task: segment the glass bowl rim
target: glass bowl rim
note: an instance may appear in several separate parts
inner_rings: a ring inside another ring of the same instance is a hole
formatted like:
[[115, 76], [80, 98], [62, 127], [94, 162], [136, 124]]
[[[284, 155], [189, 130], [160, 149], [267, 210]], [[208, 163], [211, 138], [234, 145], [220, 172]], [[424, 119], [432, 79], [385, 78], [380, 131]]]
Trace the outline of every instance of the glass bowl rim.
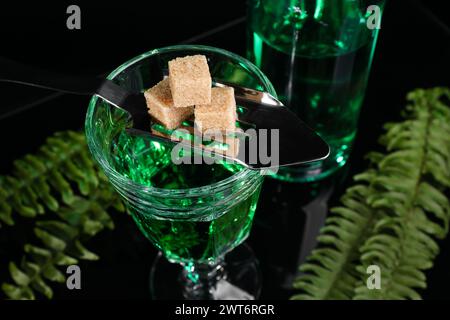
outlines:
[[[211, 184], [198, 187], [182, 189], [166, 189], [148, 186], [138, 183], [117, 172], [99, 152], [100, 147], [94, 138], [89, 134], [92, 130], [91, 122], [93, 113], [99, 97], [94, 94], [90, 100], [85, 121], [85, 129], [88, 145], [97, 161], [98, 161], [108, 177], [116, 183], [127, 186], [135, 191], [147, 193], [158, 196], [167, 196], [169, 193], [171, 197], [182, 198], [188, 195], [193, 196], [200, 196], [220, 191], [232, 186], [236, 182], [248, 178], [262, 177], [259, 171], [245, 168], [227, 178]], [[273, 86], [269, 80], [255, 65], [245, 58], [226, 50], [210, 46], [200, 45], [175, 45], [150, 50], [131, 59], [125, 62], [108, 74], [107, 79], [112, 80], [123, 71], [137, 63], [149, 57], [159, 54], [167, 53], [175, 51], [192, 50], [198, 50], [201, 55], [201, 51], [220, 54], [231, 58], [234, 60], [244, 64], [246, 69], [256, 76], [270, 94], [277, 96]], [[249, 179], [250, 182], [255, 179]]]

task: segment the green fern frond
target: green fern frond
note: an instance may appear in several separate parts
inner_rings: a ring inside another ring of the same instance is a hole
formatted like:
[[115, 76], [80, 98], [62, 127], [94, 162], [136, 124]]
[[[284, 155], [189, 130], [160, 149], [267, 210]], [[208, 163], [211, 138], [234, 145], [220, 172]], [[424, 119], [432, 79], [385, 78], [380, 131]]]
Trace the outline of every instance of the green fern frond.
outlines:
[[[432, 266], [439, 249], [435, 239], [442, 239], [447, 235], [450, 216], [450, 205], [448, 199], [441, 191], [450, 186], [450, 149], [449, 134], [450, 115], [448, 107], [443, 108], [440, 98], [450, 98], [449, 90], [434, 89], [434, 90], [418, 90], [407, 96], [411, 103], [408, 107], [405, 116], [408, 120], [403, 123], [389, 125], [386, 135], [382, 139], [393, 159], [399, 152], [403, 155], [410, 154], [411, 156], [401, 162], [401, 157], [397, 157], [397, 161], [386, 161], [379, 164], [377, 178], [372, 181], [376, 194], [371, 205], [378, 199], [388, 199], [392, 191], [391, 182], [401, 180], [408, 188], [401, 191], [405, 197], [391, 201], [378, 202], [376, 208], [382, 212], [382, 219], [378, 222], [375, 232], [360, 249], [362, 279], [368, 275], [364, 272], [369, 265], [378, 265], [381, 270], [381, 290], [370, 290], [363, 281], [355, 290], [355, 299], [420, 299], [420, 295], [416, 290], [426, 288], [426, 279], [423, 272]], [[392, 234], [396, 235], [388, 238], [381, 238]], [[377, 181], [379, 176], [384, 183]]]
[[[348, 189], [341, 201], [343, 206], [333, 209], [319, 237], [319, 248], [312, 252], [306, 263], [300, 267], [302, 273], [293, 285], [302, 291], [292, 299], [419, 299], [420, 295], [417, 290], [426, 287], [425, 270], [431, 267], [439, 249], [436, 239], [442, 239], [447, 235], [450, 216], [450, 204], [443, 191], [450, 186], [450, 109], [445, 100], [450, 100], [450, 90], [445, 88], [437, 88], [427, 90], [416, 90], [408, 95], [409, 104], [404, 111], [405, 122], [386, 124], [386, 134], [380, 138], [380, 143], [386, 147], [388, 154], [370, 153], [368, 157], [372, 168], [355, 177], [356, 185]], [[366, 271], [369, 265], [378, 265], [381, 270], [381, 289], [368, 289], [366, 282], [368, 275]]]
[[111, 229], [115, 226], [107, 211], [110, 207], [120, 211], [125, 211], [120, 199], [114, 191], [105, 177], [91, 159], [83, 133], [69, 132], [57, 133], [48, 139], [36, 155], [28, 155], [14, 163], [14, 176], [0, 177], [0, 221], [10, 227], [14, 225], [15, 213], [30, 221], [33, 226], [34, 242], [25, 244], [23, 257], [19, 265], [10, 261], [9, 272], [13, 283], [2, 283], [2, 290], [9, 299], [35, 299], [37, 292], [48, 298], [53, 297], [52, 283], [61, 283], [65, 281], [65, 273], [64, 266], [76, 264], [81, 260], [97, 260], [98, 256], [83, 245], [85, 241], [105, 228]]
[[376, 213], [365, 202], [370, 190], [365, 186], [359, 185], [349, 189], [341, 199], [343, 206], [331, 209], [332, 215], [327, 220], [326, 225], [322, 229], [318, 239], [321, 246], [312, 252], [305, 263], [299, 268], [303, 274], [294, 283], [294, 287], [303, 290], [301, 294], [295, 295], [291, 299], [312, 299], [316, 300], [323, 299], [352, 299], [354, 288], [360, 277], [356, 269], [359, 258], [359, 247], [367, 238], [371, 231]]

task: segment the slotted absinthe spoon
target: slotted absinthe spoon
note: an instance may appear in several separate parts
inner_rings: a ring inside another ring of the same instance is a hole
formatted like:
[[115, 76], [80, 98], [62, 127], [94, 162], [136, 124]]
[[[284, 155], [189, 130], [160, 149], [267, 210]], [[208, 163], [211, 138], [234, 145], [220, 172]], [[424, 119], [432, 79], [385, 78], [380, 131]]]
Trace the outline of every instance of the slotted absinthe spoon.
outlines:
[[[268, 162], [258, 157], [249, 156], [254, 150], [249, 143], [240, 143], [238, 153], [231, 156], [227, 153], [218, 151], [217, 156], [237, 162], [251, 169], [264, 169], [302, 164], [325, 159], [329, 154], [329, 146], [309, 127], [277, 99], [268, 93], [244, 87], [231, 83], [224, 83], [213, 79], [213, 86], [230, 86], [234, 88], [236, 102], [238, 106], [242, 107], [243, 112], [238, 112], [238, 122], [249, 125], [255, 129], [256, 141], [260, 141], [260, 135], [277, 129], [278, 141], [276, 148], [272, 148], [270, 143], [264, 146], [257, 144], [259, 148], [263, 147], [267, 155], [277, 154], [277, 162]], [[132, 117], [132, 126], [126, 129], [129, 134], [143, 136], [153, 139], [174, 143], [181, 143], [177, 141], [172, 141], [162, 135], [153, 134], [150, 129], [152, 127], [157, 130], [157, 126], [151, 124], [145, 98], [142, 92], [129, 92], [112, 81], [105, 78], [72, 76], [65, 75], [24, 65], [4, 58], [0, 58], [0, 81], [39, 87], [65, 93], [81, 95], [96, 95], [118, 108], [125, 110]], [[200, 150], [204, 149], [204, 145], [193, 145], [192, 147]]]

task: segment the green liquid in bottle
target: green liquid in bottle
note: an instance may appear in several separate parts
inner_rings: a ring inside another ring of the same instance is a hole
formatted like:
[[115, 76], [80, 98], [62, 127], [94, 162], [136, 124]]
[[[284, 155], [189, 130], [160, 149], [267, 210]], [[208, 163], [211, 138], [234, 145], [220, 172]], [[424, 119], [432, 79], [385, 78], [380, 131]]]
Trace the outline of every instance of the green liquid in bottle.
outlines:
[[[345, 164], [356, 133], [360, 108], [364, 97], [375, 42], [372, 37], [377, 35], [367, 28], [365, 18], [357, 3], [348, 1], [346, 5], [324, 1], [299, 1], [304, 7], [292, 7], [284, 16], [280, 14], [281, 3], [272, 0], [272, 6], [262, 3], [252, 11], [249, 33], [249, 56], [268, 77], [274, 86], [280, 99], [303, 120], [320, 134], [331, 147], [331, 156], [326, 160], [309, 166], [313, 180], [321, 176], [326, 176]], [[280, 169], [280, 175], [290, 172], [296, 180], [294, 171]], [[307, 176], [301, 177], [308, 181]], [[312, 7], [306, 6], [315, 3]]]

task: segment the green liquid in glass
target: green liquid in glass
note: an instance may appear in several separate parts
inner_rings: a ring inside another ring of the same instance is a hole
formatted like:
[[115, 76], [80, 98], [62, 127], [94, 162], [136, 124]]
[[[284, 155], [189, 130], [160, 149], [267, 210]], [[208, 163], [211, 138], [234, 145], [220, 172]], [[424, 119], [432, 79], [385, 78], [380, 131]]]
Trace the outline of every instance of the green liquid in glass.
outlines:
[[[133, 208], [129, 206], [129, 210], [143, 234], [162, 251], [169, 260], [179, 262], [201, 262], [214, 261], [217, 257], [226, 253], [244, 241], [250, 230], [259, 194], [259, 190], [251, 196], [228, 207], [224, 210], [217, 209], [216, 213], [197, 219], [183, 220], [181, 215], [179, 219], [170, 219], [166, 217], [158, 217], [151, 212], [147, 212]], [[206, 186], [229, 177], [243, 168], [239, 165], [225, 164], [185, 164], [175, 165], [171, 160], [170, 148], [159, 142], [146, 140], [138, 137], [131, 137], [121, 133], [112, 144], [111, 161], [118, 172], [141, 184], [163, 189], [185, 189]], [[184, 206], [193, 205], [187, 197], [176, 204], [181, 211]], [[165, 204], [171, 205], [169, 198]], [[212, 201], [213, 198], [208, 198], [204, 201]], [[213, 195], [220, 198], [221, 194]]]
[[326, 176], [345, 164], [356, 133], [359, 113], [364, 96], [372, 58], [376, 34], [366, 27], [366, 20], [357, 3], [325, 1], [317, 2], [311, 1], [297, 2], [305, 7], [298, 8], [292, 7], [285, 13], [281, 2], [271, 1], [260, 4], [252, 10], [249, 32], [249, 57], [269, 78], [277, 91], [278, 97], [327, 141], [331, 148], [331, 153], [329, 159], [311, 165], [311, 167], [321, 167], [321, 176]]

